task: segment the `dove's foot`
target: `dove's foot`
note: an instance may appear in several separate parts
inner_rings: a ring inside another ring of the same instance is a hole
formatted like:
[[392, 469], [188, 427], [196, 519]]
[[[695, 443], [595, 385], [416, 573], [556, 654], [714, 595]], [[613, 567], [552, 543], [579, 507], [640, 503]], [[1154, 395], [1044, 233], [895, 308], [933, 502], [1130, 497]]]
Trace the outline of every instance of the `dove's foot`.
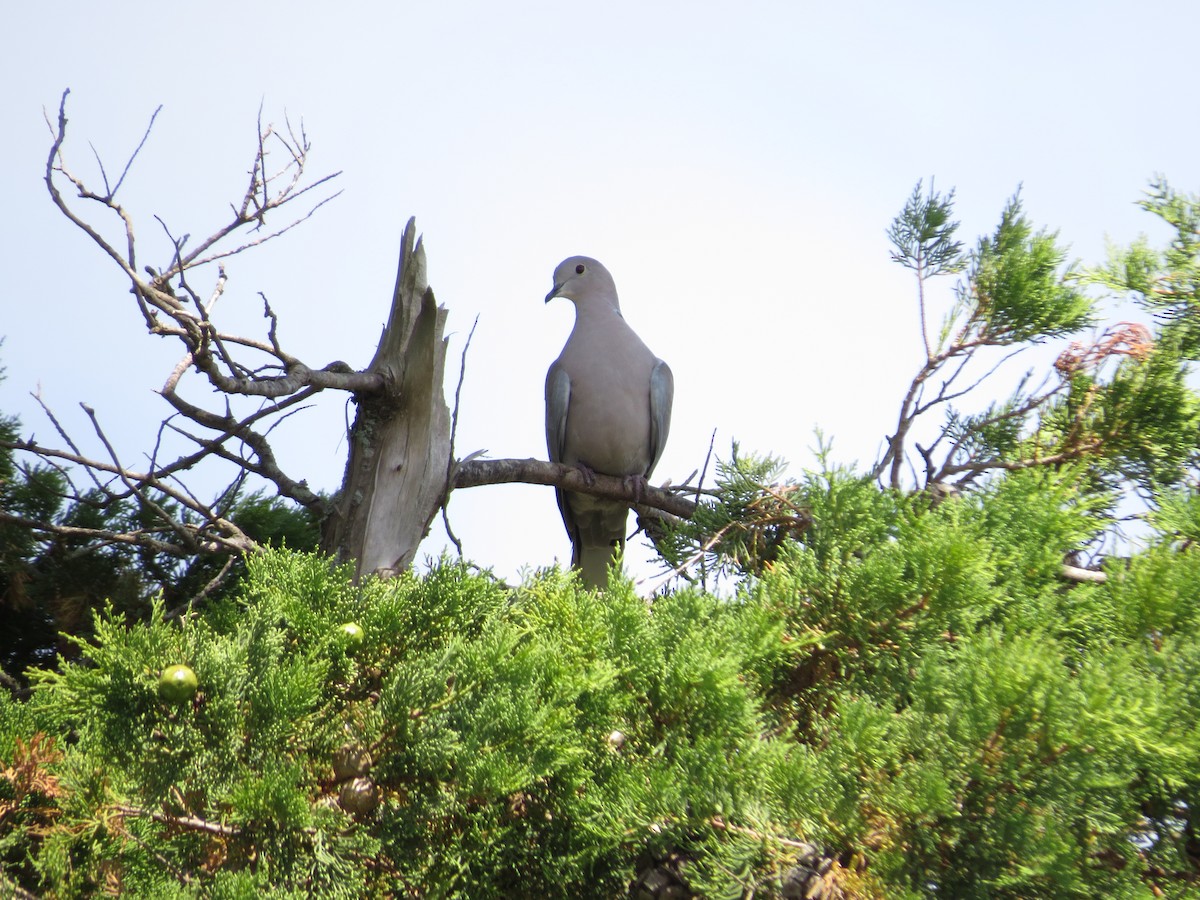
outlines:
[[626, 476], [622, 479], [623, 483], [627, 489], [632, 491], [635, 503], [640, 503], [649, 485], [646, 476], [639, 474]]

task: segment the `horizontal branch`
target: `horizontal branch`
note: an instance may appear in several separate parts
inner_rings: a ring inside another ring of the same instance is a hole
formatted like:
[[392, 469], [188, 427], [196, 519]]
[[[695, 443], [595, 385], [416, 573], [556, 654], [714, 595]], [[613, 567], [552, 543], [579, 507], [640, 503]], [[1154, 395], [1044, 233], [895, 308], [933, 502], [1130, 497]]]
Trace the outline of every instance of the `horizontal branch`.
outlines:
[[1060, 576], [1066, 580], [1081, 583], [1094, 583], [1101, 584], [1106, 582], [1107, 578], [1106, 573], [1102, 571], [1078, 567], [1064, 563], [1060, 571]]
[[238, 827], [210, 821], [187, 815], [176, 816], [143, 809], [129, 805], [118, 804], [113, 807], [120, 815], [124, 816], [148, 818], [165, 825], [196, 831], [200, 831], [223, 837], [231, 837], [239, 835], [241, 831]]
[[1002, 471], [1011, 472], [1042, 466], [1053, 466], [1079, 460], [1100, 447], [1096, 441], [1086, 445], [1042, 456], [1010, 460], [997, 457], [957, 464], [945, 463], [933, 479], [933, 483], [941, 483], [964, 474], [973, 479], [986, 472]]
[[[377, 373], [353, 370], [348, 364], [338, 361], [319, 369], [313, 369], [302, 363], [288, 358], [286, 365], [286, 375], [271, 377], [232, 377], [221, 372], [211, 354], [192, 352], [192, 363], [208, 377], [211, 383], [223, 393], [276, 398], [288, 396], [308, 387], [339, 390], [355, 393], [372, 393], [382, 391], [385, 378]], [[232, 335], [219, 335], [215, 333], [211, 337], [230, 343], [238, 344], [283, 358], [282, 352], [259, 342]]]
[[[207, 516], [207, 510], [198, 507], [191, 497], [166, 483], [161, 471], [146, 473], [138, 472], [115, 465], [86, 457], [79, 454], [41, 446], [34, 439], [24, 440], [0, 440], [0, 448], [24, 452], [46, 460], [61, 460], [80, 466], [91, 473], [102, 472], [135, 482], [144, 487], [159, 491], [182, 505], [192, 509], [203, 516]], [[110, 499], [117, 500], [126, 497], [136, 497], [136, 491], [118, 494], [105, 491]]]
[[634, 486], [622, 478], [596, 473], [590, 484], [578, 468], [561, 464], [529, 458], [488, 460], [472, 459], [459, 463], [455, 468], [451, 484], [451, 488], [465, 488], [490, 484], [517, 483], [548, 485], [575, 492], [626, 502], [632, 507], [645, 506], [685, 518], [690, 518], [696, 510], [696, 503], [666, 489], [647, 486], [639, 492], [635, 492]]
[[143, 547], [157, 553], [162, 553], [181, 558], [187, 558], [192, 552], [185, 547], [155, 538], [150, 531], [142, 530], [124, 532], [68, 525], [14, 515], [0, 510], [0, 523], [8, 524], [34, 532], [65, 537], [85, 538], [91, 540], [98, 540], [108, 543]]

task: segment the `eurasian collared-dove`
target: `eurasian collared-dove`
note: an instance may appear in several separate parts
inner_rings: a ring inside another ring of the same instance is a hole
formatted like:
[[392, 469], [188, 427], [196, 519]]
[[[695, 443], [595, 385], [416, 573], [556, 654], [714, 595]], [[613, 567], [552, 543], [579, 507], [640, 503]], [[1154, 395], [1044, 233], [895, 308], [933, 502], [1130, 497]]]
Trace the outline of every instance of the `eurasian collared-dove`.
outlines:
[[[546, 383], [546, 431], [550, 460], [579, 467], [586, 477], [600, 473], [634, 480], [635, 491], [643, 487], [660, 457], [668, 435], [673, 395], [673, 376], [667, 364], [656, 357], [622, 318], [613, 277], [598, 261], [580, 256], [565, 259], [554, 271], [553, 286], [545, 301], [561, 296], [575, 302], [576, 323], [560, 355], [548, 371]], [[625, 541], [628, 504], [561, 490], [556, 490], [559, 507], [572, 544], [572, 565], [582, 570], [584, 583], [597, 588], [607, 584], [607, 568]]]

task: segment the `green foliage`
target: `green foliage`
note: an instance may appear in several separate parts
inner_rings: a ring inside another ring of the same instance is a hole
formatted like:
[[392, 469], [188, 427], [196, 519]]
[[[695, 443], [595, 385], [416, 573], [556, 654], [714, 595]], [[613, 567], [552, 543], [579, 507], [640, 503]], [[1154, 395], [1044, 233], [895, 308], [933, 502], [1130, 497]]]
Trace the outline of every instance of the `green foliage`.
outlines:
[[1188, 370], [1175, 347], [1169, 342], [1121, 356], [1109, 377], [1101, 377], [1094, 372], [1076, 371], [1071, 374], [1069, 392], [1049, 408], [1037, 437], [1044, 455], [1062, 453], [1087, 457], [1098, 480], [1112, 487], [1126, 481], [1150, 494], [1156, 486], [1176, 484], [1185, 478], [1194, 461], [1200, 437], [1200, 398], [1188, 384]]
[[[872, 474], [894, 489], [904, 487], [906, 462], [916, 486], [939, 493], [965, 489], [991, 473], [1083, 463], [1089, 468], [1081, 487], [1115, 505], [1122, 491], [1134, 491], [1147, 503], [1160, 486], [1182, 483], [1195, 468], [1200, 432], [1200, 398], [1189, 384], [1189, 362], [1200, 345], [1193, 334], [1200, 258], [1200, 200], [1177, 193], [1162, 179], [1155, 182], [1142, 206], [1165, 220], [1177, 234], [1164, 251], [1155, 251], [1143, 238], [1124, 251], [1113, 251], [1105, 268], [1078, 271], [1067, 265], [1055, 234], [1035, 230], [1022, 211], [1019, 194], [1010, 200], [994, 233], [978, 241], [935, 349], [926, 339], [927, 359], [904, 394], [897, 426]], [[1098, 335], [1074, 339], [1040, 375], [1029, 368], [1006, 399], [981, 400], [979, 387], [1009, 359], [1047, 340], [1075, 335], [1094, 320], [1099, 303], [1080, 289], [1091, 283], [1129, 294], [1157, 315], [1162, 326], [1156, 330], [1136, 322], [1113, 323]], [[922, 198], [918, 187], [889, 232], [898, 251], [892, 257], [916, 271], [922, 327], [926, 319], [924, 281], [942, 269], [917, 265], [919, 246], [953, 233], [952, 195]], [[945, 417], [940, 434], [911, 441], [919, 419], [941, 405]], [[1007, 354], [976, 375], [973, 384], [965, 372], [997, 346]]]
[[1179, 193], [1161, 177], [1154, 180], [1140, 206], [1158, 217], [1175, 232], [1165, 249], [1156, 251], [1143, 235], [1127, 248], [1110, 248], [1107, 264], [1082, 272], [1078, 280], [1114, 291], [1122, 298], [1130, 297], [1154, 315], [1159, 325], [1156, 331], [1128, 321], [1112, 327], [1088, 348], [1076, 343], [1060, 357], [1058, 367], [1069, 380], [1070, 389], [1046, 418], [1047, 431], [1066, 448], [1085, 448], [1095, 459], [1094, 470], [1099, 481], [1112, 485], [1124, 480], [1140, 488], [1148, 497], [1160, 486], [1180, 483], [1194, 470], [1200, 437], [1200, 399], [1189, 385], [1189, 362], [1200, 354], [1200, 331], [1196, 325], [1200, 299], [1200, 197]]
[[673, 568], [684, 570], [698, 568], [702, 581], [758, 570], [776, 559], [782, 548], [802, 533], [808, 524], [807, 512], [788, 498], [795, 488], [794, 484], [780, 482], [785, 465], [772, 457], [743, 456], [736, 442], [732, 445], [730, 461], [716, 460], [717, 489], [712, 502], [699, 504], [691, 520], [678, 522], [661, 537], [657, 545], [665, 561]]
[[1107, 264], [1087, 272], [1087, 280], [1131, 296], [1157, 316], [1164, 324], [1164, 336], [1176, 342], [1185, 358], [1194, 360], [1200, 356], [1200, 328], [1197, 324], [1197, 312], [1200, 308], [1200, 196], [1178, 192], [1161, 176], [1153, 180], [1140, 206], [1155, 215], [1175, 232], [1163, 251], [1153, 249], [1144, 235], [1127, 248], [1111, 248]]
[[943, 197], [931, 185], [927, 195], [922, 196], [922, 184], [919, 180], [900, 214], [894, 219], [886, 233], [894, 248], [893, 259], [923, 276], [931, 277], [939, 274], [960, 271], [964, 263], [961, 243], [952, 239], [960, 223], [952, 219], [954, 189]]
[[1036, 233], [1022, 210], [1018, 194], [1007, 203], [994, 235], [980, 240], [972, 256], [966, 287], [973, 310], [972, 316], [980, 338], [990, 343], [1011, 344], [1070, 334], [1088, 326], [1094, 315], [1092, 300], [1070, 284], [1061, 271], [1066, 255], [1057, 243], [1057, 235], [1043, 230]]
[[[1192, 713], [1200, 701], [1200, 557], [1189, 542], [1200, 516], [1190, 493], [1164, 498], [1156, 542], [1098, 585], [1062, 581], [1062, 552], [1086, 544], [1108, 524], [1082, 466], [1015, 472], [972, 494], [938, 502], [878, 489], [870, 479], [836, 466], [806, 474], [784, 494], [808, 523], [728, 599], [686, 588], [645, 602], [620, 581], [595, 594], [557, 571], [537, 575], [515, 589], [445, 561], [426, 575], [358, 585], [318, 557], [276, 551], [254, 558], [237, 594], [178, 624], [152, 618], [131, 627], [110, 612], [98, 617], [84, 660], [41, 675], [32, 701], [0, 706], [0, 772], [33, 766], [44, 790], [21, 794], [20, 809], [0, 806], [0, 851], [28, 888], [76, 897], [107, 889], [142, 895], [291, 896], [614, 897], [623, 895], [648, 861], [673, 857], [692, 891], [711, 897], [778, 896], [805, 840], [836, 862], [828, 878], [850, 897], [1001, 897], [1181, 896], [1200, 772], [1200, 742]], [[194, 669], [200, 691], [182, 706], [158, 698], [157, 673], [174, 663]], [[364, 642], [350, 653], [340, 631], [349, 620], [361, 625]], [[741, 456], [735, 479], [772, 464]]]
[[[726, 603], [696, 592], [674, 593], [651, 606], [618, 583], [601, 597], [552, 572], [515, 591], [446, 563], [426, 576], [357, 586], [317, 557], [271, 552], [253, 560], [241, 595], [181, 624], [165, 624], [160, 602], [149, 620], [131, 627], [108, 612], [98, 617], [83, 661], [41, 675], [18, 732], [57, 735], [66, 755], [52, 766], [62, 790], [49, 833], [4, 835], [31, 858], [29, 879], [66, 897], [114, 886], [133, 895], [247, 891], [263, 895], [614, 896], [635, 876], [638, 857], [663, 846], [689, 853], [689, 880], [719, 895], [780, 874], [792, 851], [778, 841], [809, 819], [802, 797], [763, 793], [763, 784], [807, 785], [817, 779], [810, 753], [786, 739], [769, 737], [759, 693], [796, 652], [777, 610], [753, 596]], [[334, 759], [345, 746], [366, 752], [372, 809], [351, 810]], [[183, 707], [159, 699], [157, 673], [172, 664], [186, 664], [196, 672], [200, 691]], [[341, 624], [352, 618], [364, 628], [364, 644], [349, 656], [339, 638]]]
[[[979, 404], [977, 388], [1010, 359], [1040, 343], [1076, 333], [1095, 319], [1095, 302], [1081, 290], [1055, 234], [1035, 230], [1023, 211], [1018, 193], [1008, 201], [993, 235], [982, 237], [969, 256], [951, 239], [959, 224], [953, 220], [953, 192], [943, 197], [932, 190], [922, 199], [919, 184], [888, 232], [896, 249], [892, 258], [914, 271], [918, 288], [919, 314], [926, 359], [904, 393], [896, 426], [871, 474], [896, 490], [904, 486], [906, 463], [918, 487], [947, 489], [968, 485], [986, 473], [1001, 470], [1055, 464], [1089, 454], [1102, 455], [1107, 448], [1099, 440], [1058, 446], [1054, 440], [1075, 434], [1071, 429], [1052, 434], [1045, 426], [1069, 388], [1071, 374], [1086, 367], [1094, 378], [1096, 354], [1081, 354], [1074, 368], [1058, 365], [1039, 380], [1029, 370], [1006, 399]], [[931, 342], [927, 326], [926, 283], [932, 276], [965, 269], [965, 276], [956, 286], [956, 301], [946, 315], [936, 341]], [[915, 424], [939, 406], [945, 417], [941, 432], [923, 446], [910, 438]], [[1005, 348], [1003, 357], [990, 356], [993, 348]]]
[[788, 501], [806, 510], [811, 522], [800, 538], [756, 571], [753, 593], [786, 616], [788, 635], [805, 649], [765, 683], [773, 714], [815, 753], [814, 801], [823, 814], [813, 834], [843, 860], [868, 860], [872, 881], [891, 896], [1030, 897], [1151, 896], [1151, 887], [1176, 895], [1194, 864], [1188, 850], [1200, 774], [1200, 742], [1191, 716], [1198, 699], [1200, 563], [1191, 536], [1200, 537], [1200, 505], [1189, 491], [1167, 495], [1155, 520], [1162, 537], [1125, 567], [1112, 567], [1104, 584], [1071, 584], [1062, 578], [1063, 553], [1089, 544], [1108, 527], [1108, 498], [1094, 489], [1088, 465], [1029, 468], [992, 481], [981, 491], [931, 504], [920, 496], [881, 491], [868, 479], [831, 467], [788, 486]]

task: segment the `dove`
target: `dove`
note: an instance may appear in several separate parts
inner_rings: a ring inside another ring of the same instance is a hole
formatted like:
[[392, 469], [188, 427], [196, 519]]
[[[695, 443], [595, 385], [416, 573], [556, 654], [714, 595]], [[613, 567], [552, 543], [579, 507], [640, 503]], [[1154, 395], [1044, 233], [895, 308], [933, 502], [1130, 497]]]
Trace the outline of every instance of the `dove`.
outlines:
[[[613, 277], [603, 265], [590, 257], [573, 256], [558, 264], [546, 302], [563, 297], [575, 303], [575, 325], [561, 353], [550, 367], [546, 379], [546, 435], [550, 460], [578, 468], [589, 482], [598, 473], [627, 479], [636, 494], [643, 490], [664, 449], [669, 430], [673, 397], [673, 375], [666, 363], [656, 357], [622, 317]], [[624, 547], [629, 506], [625, 503], [556, 489], [558, 505], [572, 545], [572, 565], [581, 571], [584, 584], [600, 589], [607, 584], [609, 565]]]

